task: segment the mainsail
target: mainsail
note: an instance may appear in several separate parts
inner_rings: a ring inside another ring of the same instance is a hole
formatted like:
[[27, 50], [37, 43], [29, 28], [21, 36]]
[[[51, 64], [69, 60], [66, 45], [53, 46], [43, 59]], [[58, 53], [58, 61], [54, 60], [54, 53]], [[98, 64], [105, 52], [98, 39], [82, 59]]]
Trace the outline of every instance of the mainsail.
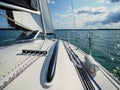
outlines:
[[25, 28], [23, 29], [34, 31], [38, 30], [40, 32], [45, 34], [46, 33], [48, 34], [51, 33], [49, 34], [53, 33], [53, 28], [50, 15], [49, 12], [47, 2], [46, 0], [21, 0], [23, 1], [19, 0], [2, 0], [0, 1], [0, 5], [3, 9], [7, 9], [7, 17], [6, 17], [8, 20], [9, 24], [13, 27], [13, 26], [17, 28], [20, 27]]

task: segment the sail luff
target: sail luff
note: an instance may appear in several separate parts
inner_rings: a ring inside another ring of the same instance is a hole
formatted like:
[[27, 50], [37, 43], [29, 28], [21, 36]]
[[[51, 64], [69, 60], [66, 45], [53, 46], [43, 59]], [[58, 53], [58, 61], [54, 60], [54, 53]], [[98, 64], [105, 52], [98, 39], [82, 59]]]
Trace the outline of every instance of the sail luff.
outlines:
[[54, 33], [53, 31], [53, 27], [52, 18], [50, 14], [50, 9], [49, 8], [48, 1], [46, 0], [46, 2], [48, 10], [49, 16], [51, 27], [52, 32], [47, 33], [50, 35]]
[[41, 19], [40, 17], [42, 24], [43, 35], [43, 39], [47, 38], [46, 37], [46, 35], [44, 25], [43, 17], [41, 4], [40, 0], [38, 0], [38, 5], [39, 9], [41, 12]]
[[41, 4], [40, 3], [41, 8], [41, 12], [42, 16], [44, 29], [46, 34], [50, 34], [54, 33], [53, 30], [53, 26], [51, 18], [50, 13], [48, 6], [47, 0], [39, 0]]

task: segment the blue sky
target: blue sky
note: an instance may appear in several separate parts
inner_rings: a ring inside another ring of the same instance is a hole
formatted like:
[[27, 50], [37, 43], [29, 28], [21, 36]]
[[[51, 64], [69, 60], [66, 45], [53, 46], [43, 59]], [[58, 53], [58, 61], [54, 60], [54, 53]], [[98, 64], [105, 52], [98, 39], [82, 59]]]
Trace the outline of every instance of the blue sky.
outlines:
[[[73, 0], [74, 13], [75, 19], [75, 24], [76, 28], [81, 29], [89, 29], [106, 28], [113, 28], [120, 29], [120, 0]], [[53, 23], [55, 29], [70, 29], [74, 27], [73, 24], [73, 14], [72, 9], [71, 0], [48, 0], [49, 5], [52, 19]]]
[[[48, 0], [50, 10], [53, 24], [55, 30], [56, 29], [70, 29], [74, 28], [73, 23], [73, 15], [71, 1], [73, 2], [74, 11], [75, 21], [75, 28], [78, 29], [96, 29], [105, 28], [103, 29], [109, 28], [120, 29], [120, 0]], [[0, 21], [4, 21], [4, 18], [0, 18], [2, 20]], [[2, 23], [2, 22], [0, 22], [0, 26]]]
[[[8, 22], [7, 24], [7, 19], [6, 19], [1, 15], [0, 16], [0, 27], [5, 28], [7, 26], [9, 26]], [[7, 13], [3, 10], [0, 10], [0, 14], [3, 14], [3, 15]], [[5, 24], [5, 22], [6, 22], [6, 23]]]

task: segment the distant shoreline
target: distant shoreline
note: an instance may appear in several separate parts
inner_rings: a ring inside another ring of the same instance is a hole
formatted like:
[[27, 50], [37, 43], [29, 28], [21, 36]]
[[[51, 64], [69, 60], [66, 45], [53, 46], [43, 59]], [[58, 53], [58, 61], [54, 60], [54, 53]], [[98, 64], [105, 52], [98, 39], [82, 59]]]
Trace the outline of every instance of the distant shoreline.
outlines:
[[120, 30], [120, 29], [53, 29], [56, 30], [71, 30], [84, 31], [95, 30], [95, 31], [102, 30]]

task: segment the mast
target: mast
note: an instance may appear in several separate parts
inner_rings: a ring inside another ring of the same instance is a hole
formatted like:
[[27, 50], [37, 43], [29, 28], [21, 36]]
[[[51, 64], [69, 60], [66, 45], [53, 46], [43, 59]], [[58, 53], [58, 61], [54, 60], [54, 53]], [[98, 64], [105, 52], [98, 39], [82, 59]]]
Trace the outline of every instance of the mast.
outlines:
[[44, 30], [45, 35], [44, 33], [45, 37], [46, 37], [47, 34], [53, 34], [54, 33], [53, 30], [53, 26], [51, 18], [50, 13], [48, 6], [48, 4], [47, 0], [40, 0], [41, 12], [43, 24]]
[[[43, 19], [43, 13], [40, 18], [41, 18], [43, 29], [43, 39], [46, 39], [47, 36], [45, 31], [45, 27]], [[42, 14], [42, 7], [40, 9], [40, 6], [43, 6], [40, 4], [42, 3], [38, 0], [39, 6], [39, 10], [40, 10]]]

